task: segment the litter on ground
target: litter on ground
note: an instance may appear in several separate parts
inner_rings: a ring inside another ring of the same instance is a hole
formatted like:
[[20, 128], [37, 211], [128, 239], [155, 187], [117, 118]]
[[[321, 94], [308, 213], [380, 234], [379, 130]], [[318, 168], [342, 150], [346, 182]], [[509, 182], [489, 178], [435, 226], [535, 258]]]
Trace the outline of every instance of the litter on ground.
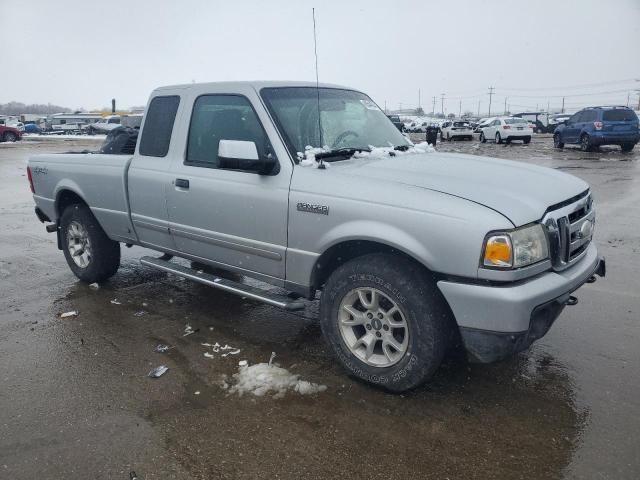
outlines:
[[65, 312], [61, 314], [60, 313], [60, 318], [64, 318], [73, 317], [78, 315], [78, 311], [68, 311], [70, 312]]
[[109, 302], [112, 304], [117, 305], [121, 305], [121, 302], [116, 299], [113, 299]]
[[165, 344], [158, 344], [155, 348], [155, 352], [160, 353], [165, 353], [172, 348], [174, 348], [170, 346]]
[[96, 290], [100, 288], [100, 285], [99, 284], [94, 282], [94, 283], [89, 284], [89, 287], [93, 289], [97, 289]]
[[139, 317], [140, 317], [146, 314], [146, 311], [142, 310], [137, 312], [136, 313], [135, 311], [134, 316]]
[[149, 377], [153, 378], [157, 378], [161, 376], [169, 370], [169, 368], [163, 365], [161, 365], [151, 370], [148, 374]]
[[244, 360], [239, 363], [239, 371], [232, 376], [231, 385], [224, 381], [223, 388], [228, 389], [230, 394], [237, 394], [241, 396], [246, 393], [256, 396], [262, 396], [273, 393], [273, 398], [282, 398], [288, 390], [303, 395], [307, 395], [325, 391], [327, 387], [300, 379], [299, 375], [291, 373], [287, 370], [274, 364], [262, 363], [249, 366], [247, 361]]
[[188, 323], [185, 327], [184, 331], [183, 336], [188, 336], [197, 332], [201, 329], [197, 328], [199, 329], [193, 329]]

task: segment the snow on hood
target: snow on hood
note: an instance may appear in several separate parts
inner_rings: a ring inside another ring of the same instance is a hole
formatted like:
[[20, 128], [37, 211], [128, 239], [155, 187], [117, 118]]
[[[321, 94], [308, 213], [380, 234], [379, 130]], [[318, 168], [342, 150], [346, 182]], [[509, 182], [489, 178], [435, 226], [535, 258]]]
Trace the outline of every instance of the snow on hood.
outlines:
[[[407, 150], [403, 151], [395, 150], [393, 146], [385, 147], [375, 147], [370, 145], [370, 152], [364, 151], [356, 152], [352, 158], [386, 158], [396, 156], [419, 154], [434, 152], [435, 150], [431, 145], [426, 142], [422, 142], [417, 144], [411, 144]], [[297, 152], [300, 167], [308, 167], [317, 168], [321, 163], [315, 159], [317, 154], [327, 152], [331, 150], [328, 146], [322, 148], [307, 146], [304, 152]], [[325, 167], [330, 167], [330, 162], [324, 162]]]

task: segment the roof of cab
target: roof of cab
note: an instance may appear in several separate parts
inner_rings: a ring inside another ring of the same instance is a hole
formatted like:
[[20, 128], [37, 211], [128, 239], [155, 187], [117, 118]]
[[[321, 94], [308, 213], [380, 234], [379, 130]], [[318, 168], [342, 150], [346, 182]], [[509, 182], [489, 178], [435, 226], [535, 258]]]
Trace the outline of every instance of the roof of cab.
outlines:
[[[292, 87], [316, 87], [316, 82], [300, 81], [234, 81], [232, 82], [218, 82], [196, 83], [174, 85], [158, 87], [153, 92], [173, 90], [183, 90], [194, 89], [201, 90], [209, 88], [218, 90], [222, 89], [235, 90], [243, 90], [248, 88], [252, 88], [258, 91], [263, 88]], [[357, 90], [352, 88], [340, 85], [324, 83], [319, 83], [317, 86], [327, 88], [335, 88], [353, 90]]]

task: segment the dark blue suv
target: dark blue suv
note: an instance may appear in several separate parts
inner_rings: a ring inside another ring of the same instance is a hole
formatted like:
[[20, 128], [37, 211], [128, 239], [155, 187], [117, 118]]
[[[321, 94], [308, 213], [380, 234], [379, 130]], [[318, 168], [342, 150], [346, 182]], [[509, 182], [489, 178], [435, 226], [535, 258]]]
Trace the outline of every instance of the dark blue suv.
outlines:
[[583, 151], [589, 151], [602, 145], [619, 145], [623, 152], [630, 152], [640, 140], [639, 121], [637, 116], [632, 109], [623, 106], [609, 107], [588, 107], [576, 113], [554, 130], [554, 147], [563, 148], [565, 144], [579, 144]]

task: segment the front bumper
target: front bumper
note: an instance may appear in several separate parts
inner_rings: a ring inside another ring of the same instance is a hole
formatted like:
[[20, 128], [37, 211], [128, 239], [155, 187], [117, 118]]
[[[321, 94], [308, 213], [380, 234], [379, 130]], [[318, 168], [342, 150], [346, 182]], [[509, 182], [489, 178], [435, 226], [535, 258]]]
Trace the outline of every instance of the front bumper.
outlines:
[[501, 359], [526, 348], [535, 340], [544, 336], [563, 309], [571, 294], [590, 279], [594, 274], [605, 276], [605, 259], [598, 256], [596, 246], [591, 244], [582, 260], [575, 265], [561, 272], [547, 272], [527, 281], [503, 286], [461, 283], [442, 280], [438, 282], [438, 286], [448, 303], [458, 324], [465, 347], [472, 360], [487, 363]]

